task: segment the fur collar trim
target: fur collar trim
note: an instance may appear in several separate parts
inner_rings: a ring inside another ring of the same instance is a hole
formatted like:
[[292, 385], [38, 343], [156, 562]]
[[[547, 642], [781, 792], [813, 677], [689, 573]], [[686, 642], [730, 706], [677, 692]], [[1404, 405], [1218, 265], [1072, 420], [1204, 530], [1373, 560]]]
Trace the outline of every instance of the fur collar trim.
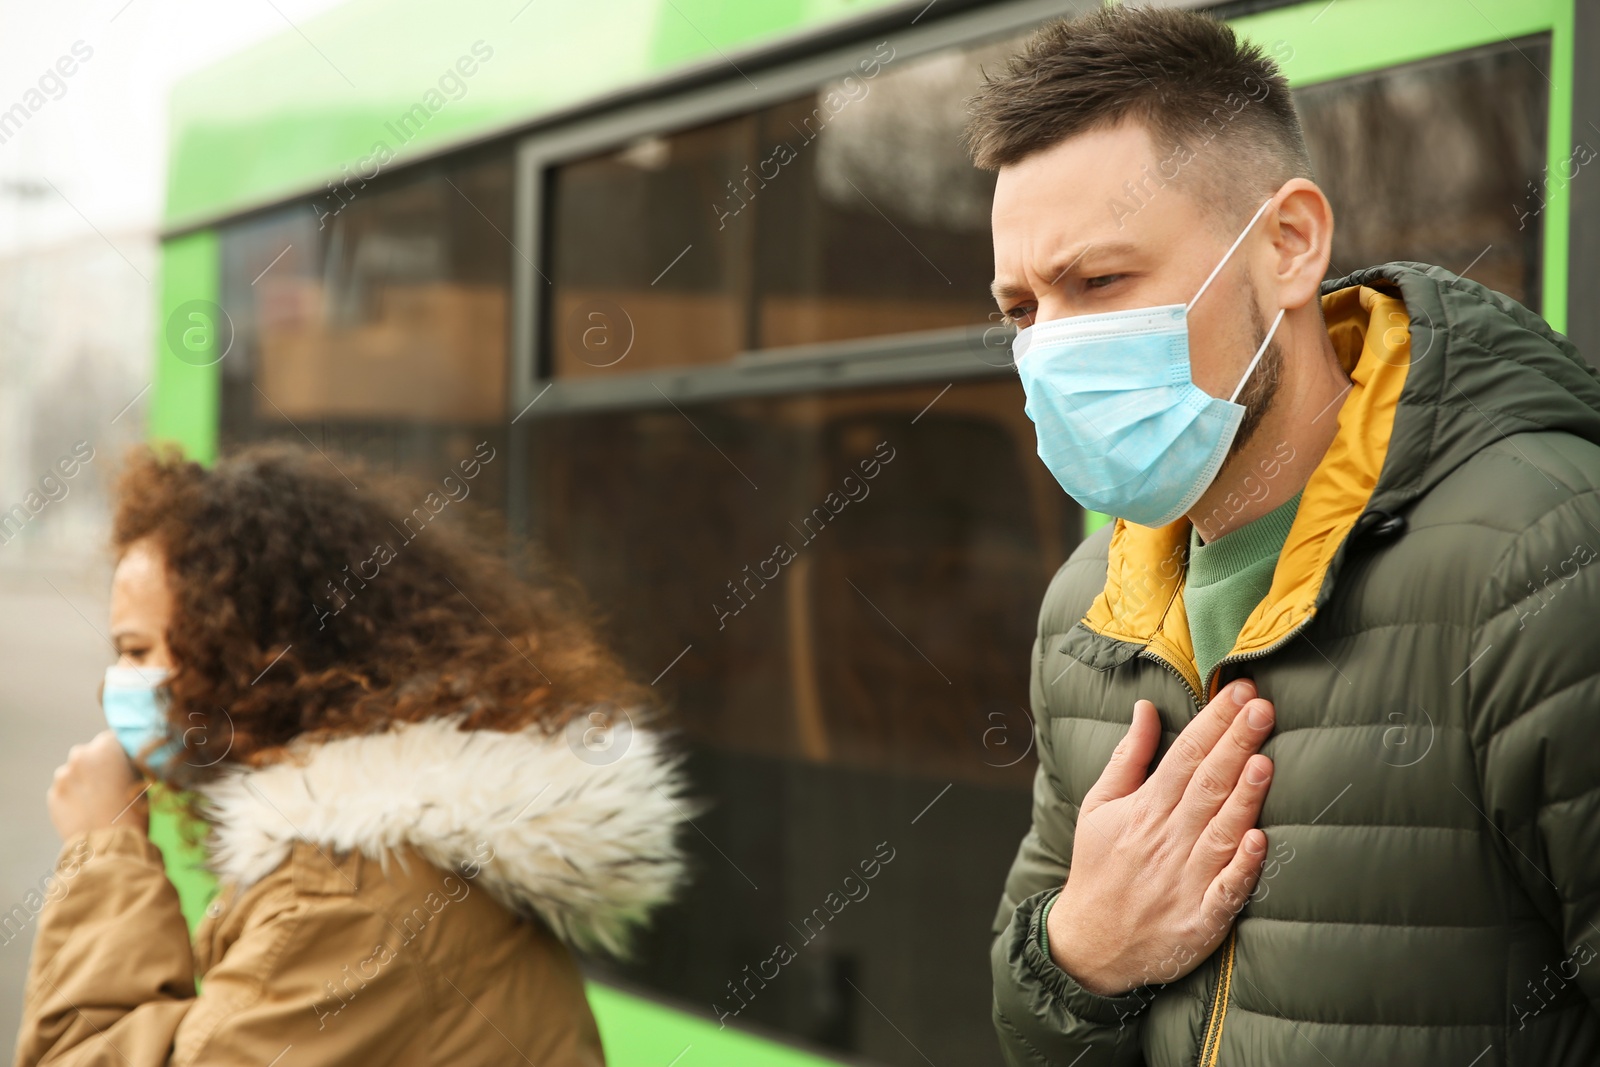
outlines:
[[659, 734], [640, 728], [611, 735], [626, 751], [607, 762], [580, 757], [582, 744], [568, 745], [573, 733], [460, 731], [454, 716], [397, 726], [389, 731], [292, 747], [289, 760], [262, 767], [233, 767], [201, 788], [213, 827], [211, 865], [220, 878], [244, 888], [281, 866], [297, 839], [340, 851], [357, 849], [375, 861], [396, 845], [409, 844], [432, 864], [446, 870], [481, 867], [474, 880], [509, 910], [536, 914], [572, 947], [625, 955], [631, 926], [644, 922], [650, 909], [671, 899], [684, 875], [684, 860], [674, 841], [677, 828], [700, 808], [679, 796], [685, 784], [680, 755], [668, 753]]

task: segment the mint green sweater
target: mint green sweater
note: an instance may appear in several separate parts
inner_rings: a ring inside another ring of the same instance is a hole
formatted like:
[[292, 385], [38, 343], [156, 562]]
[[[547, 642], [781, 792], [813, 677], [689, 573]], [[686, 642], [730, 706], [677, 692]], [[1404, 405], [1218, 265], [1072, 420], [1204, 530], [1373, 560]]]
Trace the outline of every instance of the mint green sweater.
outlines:
[[1279, 555], [1295, 517], [1302, 494], [1298, 493], [1266, 514], [1203, 545], [1193, 527], [1190, 534], [1190, 555], [1183, 597], [1201, 680], [1208, 683], [1212, 668], [1234, 645], [1244, 622], [1268, 591]]

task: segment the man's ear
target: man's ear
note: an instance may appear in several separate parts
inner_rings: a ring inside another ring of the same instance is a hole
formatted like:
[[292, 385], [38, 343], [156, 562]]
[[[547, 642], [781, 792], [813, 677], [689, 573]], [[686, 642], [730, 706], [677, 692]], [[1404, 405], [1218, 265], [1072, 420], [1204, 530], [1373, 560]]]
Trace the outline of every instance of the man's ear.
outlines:
[[1328, 199], [1316, 183], [1304, 178], [1293, 178], [1280, 187], [1278, 211], [1268, 219], [1269, 232], [1276, 253], [1274, 279], [1278, 289], [1278, 305], [1291, 310], [1302, 307], [1318, 297], [1320, 284], [1328, 271], [1333, 233], [1333, 215]]

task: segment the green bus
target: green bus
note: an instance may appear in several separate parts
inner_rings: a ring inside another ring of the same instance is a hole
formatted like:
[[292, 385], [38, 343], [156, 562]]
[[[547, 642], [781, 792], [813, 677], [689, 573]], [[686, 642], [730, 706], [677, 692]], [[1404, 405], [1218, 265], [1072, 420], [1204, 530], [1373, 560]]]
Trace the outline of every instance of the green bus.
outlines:
[[[994, 1064], [988, 948], [1004, 873], [1028, 825], [1034, 769], [1026, 660], [1047, 579], [1098, 521], [1063, 495], [1041, 463], [988, 287], [990, 175], [970, 167], [959, 140], [964, 98], [1041, 21], [1092, 6], [1085, 0], [600, 0], [593, 6], [539, 0], [354, 0], [182, 81], [174, 93], [150, 432], [207, 463], [228, 447], [272, 437], [335, 447], [429, 478], [486, 442], [496, 453], [476, 487], [514, 538], [535, 542], [586, 587], [628, 663], [673, 706], [699, 791], [716, 803], [687, 836], [696, 878], [683, 900], [662, 911], [633, 963], [584, 962], [611, 1062], [619, 1065]], [[1587, 165], [1600, 138], [1600, 74], [1573, 55], [1600, 44], [1600, 9], [1571, 0], [1317, 0], [1224, 4], [1214, 10], [1273, 53], [1292, 80], [1320, 180], [1337, 209], [1336, 272], [1395, 258], [1435, 262], [1523, 300], [1590, 352], [1600, 347], [1600, 206]], [[212, 887], [161, 826], [188, 915], [198, 916]]]

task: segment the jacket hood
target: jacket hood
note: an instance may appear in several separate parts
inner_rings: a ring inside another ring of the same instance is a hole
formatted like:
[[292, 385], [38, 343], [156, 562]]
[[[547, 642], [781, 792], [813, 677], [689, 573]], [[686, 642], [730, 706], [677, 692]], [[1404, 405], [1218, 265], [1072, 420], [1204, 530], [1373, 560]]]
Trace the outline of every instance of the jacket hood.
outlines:
[[[1331, 342], [1351, 385], [1338, 409], [1338, 431], [1307, 484], [1266, 595], [1246, 620], [1230, 655], [1258, 653], [1287, 639], [1327, 602], [1349, 543], [1371, 530], [1381, 529], [1483, 447], [1513, 433], [1560, 430], [1600, 443], [1600, 376], [1537, 315], [1506, 296], [1435, 266], [1394, 261], [1323, 283], [1321, 301]], [[1181, 594], [1191, 520], [1184, 516], [1163, 527], [1142, 527], [1117, 518], [1110, 537], [1106, 586], [1067, 639], [1066, 650], [1088, 664], [1107, 669], [1144, 649], [1177, 669], [1200, 699], [1212, 688], [1198, 675]]]
[[1394, 418], [1394, 432], [1369, 506], [1393, 513], [1420, 497], [1484, 446], [1514, 433], [1533, 431], [1563, 431], [1600, 443], [1600, 377], [1570, 342], [1529, 309], [1503, 294], [1436, 266], [1396, 261], [1362, 270], [1323, 285], [1324, 296], [1359, 285], [1401, 298], [1409, 334], [1407, 371]]
[[396, 726], [387, 732], [290, 745], [288, 759], [261, 767], [234, 767], [199, 789], [213, 829], [210, 863], [220, 878], [243, 889], [276, 869], [301, 839], [334, 851], [357, 850], [374, 861], [406, 844], [439, 869], [478, 869], [475, 879], [495, 900], [516, 913], [537, 916], [573, 948], [624, 954], [630, 928], [645, 920], [650, 909], [671, 899], [684, 875], [685, 862], [675, 843], [676, 830], [701, 806], [682, 797], [681, 755], [669, 754], [659, 733], [620, 726], [611, 734], [619, 751], [590, 752], [566, 730], [547, 735], [538, 726], [514, 733], [458, 729], [459, 715]]

